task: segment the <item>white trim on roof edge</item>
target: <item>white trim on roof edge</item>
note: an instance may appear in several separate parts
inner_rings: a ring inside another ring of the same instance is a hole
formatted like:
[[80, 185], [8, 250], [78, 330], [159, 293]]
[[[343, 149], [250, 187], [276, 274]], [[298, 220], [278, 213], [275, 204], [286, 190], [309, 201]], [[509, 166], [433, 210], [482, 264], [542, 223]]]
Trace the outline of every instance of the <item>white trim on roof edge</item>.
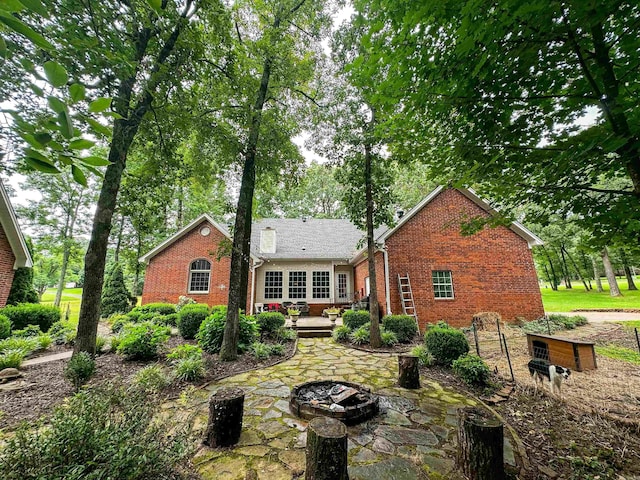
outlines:
[[[139, 262], [143, 262], [148, 264], [149, 260], [184, 236], [189, 233], [202, 222], [206, 220], [226, 237], [232, 241], [229, 231], [217, 222], [206, 213], [201, 215], [184, 227], [168, 238], [156, 247], [144, 255], [139, 258]], [[252, 254], [251, 257], [255, 262], [259, 259]]]
[[0, 222], [16, 259], [13, 266], [14, 270], [21, 267], [32, 267], [33, 263], [14, 211], [11, 202], [1, 180], [0, 183]]

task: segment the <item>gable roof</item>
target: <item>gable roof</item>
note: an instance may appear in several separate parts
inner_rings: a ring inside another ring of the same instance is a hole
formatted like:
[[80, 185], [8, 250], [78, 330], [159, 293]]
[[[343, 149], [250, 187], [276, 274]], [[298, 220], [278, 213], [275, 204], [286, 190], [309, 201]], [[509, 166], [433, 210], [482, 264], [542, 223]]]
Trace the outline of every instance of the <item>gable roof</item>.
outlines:
[[231, 239], [230, 234], [227, 229], [218, 223], [211, 217], [205, 213], [193, 220], [193, 221], [165, 240], [153, 249], [138, 259], [141, 262], [148, 263], [150, 259], [180, 239], [189, 233], [204, 221], [208, 222], [228, 238]]
[[[441, 193], [447, 188], [439, 185], [419, 203], [402, 217], [395, 226], [382, 234], [377, 240], [384, 241], [392, 235]], [[509, 227], [512, 231], [527, 241], [529, 248], [538, 245], [543, 245], [544, 242], [536, 235], [517, 221], [513, 221]], [[491, 215], [498, 215], [498, 210], [492, 207], [478, 196], [471, 188], [454, 188], [477, 205], [483, 210]]]
[[13, 253], [15, 257], [14, 269], [22, 267], [32, 267], [33, 263], [15, 214], [7, 193], [1, 180], [0, 182], [0, 223], [4, 231]]

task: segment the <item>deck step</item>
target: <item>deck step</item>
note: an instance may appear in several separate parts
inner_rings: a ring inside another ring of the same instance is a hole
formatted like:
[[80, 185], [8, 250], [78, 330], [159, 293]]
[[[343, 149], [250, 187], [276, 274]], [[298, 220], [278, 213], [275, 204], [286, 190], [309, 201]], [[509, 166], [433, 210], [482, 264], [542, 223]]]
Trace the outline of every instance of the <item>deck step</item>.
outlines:
[[335, 329], [335, 325], [297, 325], [292, 327], [293, 329], [298, 331], [313, 330], [326, 330], [331, 331], [334, 327]]
[[299, 338], [314, 338], [331, 337], [332, 331], [324, 329], [323, 330], [317, 329], [311, 330], [305, 329], [303, 330], [298, 328], [297, 332]]

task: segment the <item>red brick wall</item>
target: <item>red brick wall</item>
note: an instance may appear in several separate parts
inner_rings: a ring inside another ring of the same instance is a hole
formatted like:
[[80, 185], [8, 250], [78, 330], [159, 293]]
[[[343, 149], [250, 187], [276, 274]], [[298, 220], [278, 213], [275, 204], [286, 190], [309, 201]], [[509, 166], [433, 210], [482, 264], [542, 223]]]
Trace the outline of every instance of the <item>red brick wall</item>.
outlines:
[[[157, 302], [177, 303], [180, 296], [185, 295], [191, 297], [199, 303], [205, 303], [210, 306], [217, 305], [226, 305], [228, 301], [228, 295], [230, 268], [230, 257], [226, 257], [216, 260], [216, 253], [219, 243], [226, 238], [223, 234], [207, 221], [204, 221], [184, 236], [152, 258], [146, 270], [142, 299], [142, 304]], [[198, 259], [205, 259], [211, 262], [210, 288], [208, 293], [188, 293], [189, 271], [191, 262]], [[199, 233], [201, 228], [206, 225], [210, 226], [211, 232], [206, 238]], [[224, 285], [224, 289], [220, 289], [220, 285]], [[250, 282], [248, 294], [250, 296]], [[250, 300], [248, 297], [248, 308]]]
[[[544, 314], [538, 282], [531, 251], [524, 239], [506, 227], [486, 228], [471, 236], [461, 236], [459, 224], [470, 218], [489, 215], [457, 190], [449, 189], [441, 193], [390, 237], [386, 242], [389, 259], [391, 306], [393, 313], [402, 313], [396, 275], [409, 273], [420, 326], [423, 330], [426, 324], [443, 319], [455, 326], [470, 326], [472, 314], [483, 311], [495, 311], [501, 314], [505, 321], [513, 321], [516, 316], [534, 320]], [[434, 299], [431, 274], [432, 270], [448, 270], [452, 272], [454, 299]]]
[[[375, 256], [376, 278], [377, 287], [376, 290], [378, 302], [380, 306], [382, 315], [386, 314], [385, 280], [384, 267], [384, 259], [381, 252], [376, 252]], [[354, 267], [355, 289], [360, 298], [366, 295], [365, 284], [365, 278], [369, 276], [368, 263], [368, 259], [366, 258]], [[374, 289], [373, 284], [369, 288]]]
[[0, 307], [5, 306], [11, 287], [15, 271], [13, 268], [16, 260], [3, 228], [0, 224]]

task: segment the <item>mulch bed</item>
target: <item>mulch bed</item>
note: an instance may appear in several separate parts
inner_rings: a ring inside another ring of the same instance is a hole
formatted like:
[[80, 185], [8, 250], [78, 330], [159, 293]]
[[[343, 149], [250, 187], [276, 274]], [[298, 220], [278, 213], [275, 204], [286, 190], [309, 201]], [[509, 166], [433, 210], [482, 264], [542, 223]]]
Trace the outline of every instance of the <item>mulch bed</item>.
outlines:
[[[63, 371], [68, 360], [60, 360], [26, 367], [22, 370], [24, 387], [18, 390], [0, 391], [0, 429], [12, 428], [22, 421], [33, 421], [49, 413], [67, 397], [74, 393], [72, 386], [64, 377]], [[164, 393], [169, 397], [175, 397], [188, 385], [199, 386], [222, 378], [254, 369], [267, 367], [291, 357], [295, 351], [295, 342], [287, 342], [284, 356], [272, 356], [265, 360], [258, 360], [249, 353], [240, 354], [235, 362], [220, 362], [217, 355], [203, 354], [207, 370], [205, 378], [195, 383], [175, 381]], [[111, 353], [96, 356], [96, 373], [88, 385], [98, 385], [109, 381], [116, 382], [121, 381], [128, 382], [143, 367], [157, 363], [169, 367], [163, 354], [157, 361], [138, 361], [126, 360], [123, 356]], [[195, 344], [195, 341], [188, 341], [178, 337], [170, 337], [166, 347], [167, 351], [176, 346], [185, 343]], [[47, 350], [48, 354], [60, 352]]]

